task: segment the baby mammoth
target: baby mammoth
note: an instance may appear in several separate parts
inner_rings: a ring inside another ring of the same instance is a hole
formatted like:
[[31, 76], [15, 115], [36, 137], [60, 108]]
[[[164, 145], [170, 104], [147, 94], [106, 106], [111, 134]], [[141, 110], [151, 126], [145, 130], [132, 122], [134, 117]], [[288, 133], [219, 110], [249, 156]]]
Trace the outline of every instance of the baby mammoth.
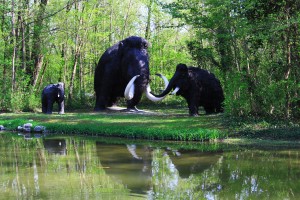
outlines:
[[58, 104], [59, 114], [64, 114], [64, 84], [61, 82], [60, 82], [56, 84], [50, 84], [45, 87], [42, 92], [42, 112], [46, 114], [52, 114], [53, 106], [54, 102], [56, 102]]
[[[188, 104], [189, 112], [190, 116], [195, 116], [199, 115], [198, 110], [198, 106], [203, 106], [207, 114], [223, 112], [223, 105], [224, 97], [223, 90], [221, 86], [220, 81], [216, 78], [214, 74], [206, 70], [194, 67], [188, 67], [184, 64], [178, 64], [175, 73], [168, 84], [165, 90], [160, 94], [154, 96], [159, 97], [164, 97], [173, 89], [175, 90], [170, 94], [175, 94], [183, 96], [186, 100]], [[161, 74], [156, 74], [163, 78], [166, 83], [169, 81]]]

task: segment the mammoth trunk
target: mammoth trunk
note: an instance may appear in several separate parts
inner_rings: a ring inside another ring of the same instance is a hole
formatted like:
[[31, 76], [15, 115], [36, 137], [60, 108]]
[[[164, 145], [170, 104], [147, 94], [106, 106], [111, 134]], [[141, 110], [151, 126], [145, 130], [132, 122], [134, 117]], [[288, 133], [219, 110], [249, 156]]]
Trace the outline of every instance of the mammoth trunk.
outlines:
[[[161, 94], [157, 95], [154, 96], [160, 98], [167, 96], [165, 95], [169, 94], [172, 89], [175, 82], [175, 77], [172, 77], [172, 78], [168, 84], [167, 81], [166, 77], [162, 76], [164, 75], [158, 74], [157, 75], [163, 79], [165, 83], [165, 89]], [[179, 89], [174, 93], [175, 94]]]

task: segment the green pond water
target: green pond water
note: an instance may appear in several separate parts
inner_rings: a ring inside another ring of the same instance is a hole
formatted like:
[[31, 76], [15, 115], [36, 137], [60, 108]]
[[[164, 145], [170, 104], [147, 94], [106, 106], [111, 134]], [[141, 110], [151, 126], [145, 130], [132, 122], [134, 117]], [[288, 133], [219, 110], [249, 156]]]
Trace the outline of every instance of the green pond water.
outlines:
[[266, 148], [249, 146], [245, 147], [229, 145], [200, 143], [166, 143], [115, 139], [109, 138], [91, 138], [64, 136], [59, 138], [34, 136], [26, 136], [15, 133], [0, 133], [0, 199], [83, 199], [189, 199], [300, 199], [300, 148], [278, 147], [270, 147]]

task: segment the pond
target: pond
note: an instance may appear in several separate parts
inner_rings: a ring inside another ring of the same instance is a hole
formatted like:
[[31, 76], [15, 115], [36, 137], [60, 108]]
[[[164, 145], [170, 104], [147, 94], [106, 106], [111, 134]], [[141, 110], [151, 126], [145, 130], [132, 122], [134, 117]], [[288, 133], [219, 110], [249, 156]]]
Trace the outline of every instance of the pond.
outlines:
[[15, 133], [1, 133], [0, 138], [0, 199], [120, 199], [238, 199], [300, 199], [300, 149], [296, 148], [239, 146], [217, 143], [212, 144], [206, 143], [187, 143], [139, 141], [108, 138], [90, 138], [66, 136], [54, 137], [39, 137], [42, 135], [22, 135]]

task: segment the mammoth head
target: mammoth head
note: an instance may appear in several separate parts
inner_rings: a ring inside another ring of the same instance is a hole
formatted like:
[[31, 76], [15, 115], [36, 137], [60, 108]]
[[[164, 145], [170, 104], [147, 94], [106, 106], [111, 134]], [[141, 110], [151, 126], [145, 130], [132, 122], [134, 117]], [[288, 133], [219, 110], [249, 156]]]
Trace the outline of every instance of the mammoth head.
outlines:
[[58, 98], [64, 98], [64, 83], [62, 82], [60, 82], [55, 85], [57, 87], [58, 91]]
[[119, 49], [128, 48], [144, 49], [148, 49], [149, 44], [147, 40], [141, 37], [136, 36], [133, 36], [129, 37], [123, 40], [119, 43]]
[[138, 97], [143, 91], [149, 99], [153, 101], [157, 101], [162, 100], [154, 97], [150, 92], [151, 90], [149, 84], [150, 77], [149, 66], [149, 56], [147, 50], [149, 44], [145, 38], [135, 36], [131, 36], [119, 42], [118, 50], [120, 58], [121, 73], [123, 78], [128, 83], [124, 92], [124, 95], [127, 100], [134, 98], [135, 94], [139, 93]]
[[[159, 97], [164, 97], [173, 89], [174, 89], [172, 93], [170, 94], [175, 94], [179, 91], [182, 90], [186, 90], [189, 86], [189, 78], [188, 67], [184, 64], [178, 64], [176, 68], [176, 70], [173, 76], [165, 89], [162, 93], [158, 95], [154, 95], [154, 96]], [[167, 78], [160, 74], [156, 74], [159, 76], [164, 79], [166, 79]]]

